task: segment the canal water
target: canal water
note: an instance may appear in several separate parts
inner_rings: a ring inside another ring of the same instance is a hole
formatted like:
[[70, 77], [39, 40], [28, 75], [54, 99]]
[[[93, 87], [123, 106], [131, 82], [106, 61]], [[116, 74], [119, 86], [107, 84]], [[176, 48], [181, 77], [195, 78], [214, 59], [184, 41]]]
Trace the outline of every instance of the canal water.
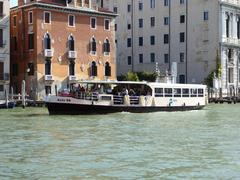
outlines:
[[70, 116], [49, 116], [46, 108], [28, 108], [24, 109], [18, 108], [11, 110], [0, 110], [0, 179], [121, 179], [240, 179], [240, 105], [210, 105], [201, 111], [179, 112], [163, 112], [144, 114], [121, 113], [106, 115]]

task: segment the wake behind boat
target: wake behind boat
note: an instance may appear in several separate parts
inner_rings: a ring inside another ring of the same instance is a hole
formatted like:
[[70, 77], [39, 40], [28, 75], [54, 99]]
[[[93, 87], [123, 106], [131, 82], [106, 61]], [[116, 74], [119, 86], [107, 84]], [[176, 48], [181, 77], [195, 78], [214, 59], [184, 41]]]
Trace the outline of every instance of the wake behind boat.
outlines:
[[142, 82], [120, 81], [81, 81], [72, 90], [69, 94], [65, 93], [56, 95], [51, 95], [47, 97], [46, 104], [50, 114], [67, 114], [71, 115], [86, 114], [102, 114], [120, 112], [127, 112], [140, 113], [162, 111], [181, 111], [202, 109], [206, 104], [206, 85], [188, 84], [181, 84], [159, 83]]

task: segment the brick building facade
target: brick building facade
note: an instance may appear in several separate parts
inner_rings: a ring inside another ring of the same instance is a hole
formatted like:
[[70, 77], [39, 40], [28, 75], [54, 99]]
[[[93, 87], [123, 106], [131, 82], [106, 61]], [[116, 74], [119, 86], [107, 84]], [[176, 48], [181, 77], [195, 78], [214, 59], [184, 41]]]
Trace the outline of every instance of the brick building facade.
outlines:
[[70, 88], [78, 80], [112, 80], [116, 79], [115, 52], [115, 38], [114, 23], [116, 15], [111, 12], [102, 10], [98, 8], [94, 1], [88, 0], [78, 0], [74, 1], [54, 0], [34, 1], [26, 2], [19, 0], [18, 7], [12, 8], [10, 14], [11, 54], [11, 83], [16, 94], [21, 91], [21, 84], [22, 80], [26, 80], [26, 92], [34, 99], [43, 99], [46, 94], [55, 93], [55, 85], [59, 89]]

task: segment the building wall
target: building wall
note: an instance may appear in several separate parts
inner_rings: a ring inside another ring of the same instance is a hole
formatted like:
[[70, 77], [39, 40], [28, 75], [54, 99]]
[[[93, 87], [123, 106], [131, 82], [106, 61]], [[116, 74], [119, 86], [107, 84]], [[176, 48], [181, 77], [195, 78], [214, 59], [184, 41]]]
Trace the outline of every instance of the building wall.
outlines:
[[[149, 6], [152, 1], [145, 0], [135, 1], [129, 0], [124, 2], [115, 0], [105, 0], [104, 7], [113, 10], [117, 7], [119, 16], [116, 19], [117, 29], [116, 33], [117, 45], [117, 53], [118, 75], [127, 73], [129, 71], [146, 71], [153, 72], [157, 62], [162, 73], [171, 69], [172, 62], [177, 62], [178, 82], [180, 82], [180, 76], [184, 76], [186, 83], [204, 83], [204, 79], [213, 71], [216, 70], [217, 59], [220, 58], [221, 64], [221, 79], [219, 83], [226, 94], [232, 91], [238, 92], [240, 80], [240, 65], [239, 61], [240, 33], [240, 15], [240, 6], [239, 1], [235, 0], [204, 1], [194, 0], [185, 0], [181, 5], [180, 1], [169, 0], [166, 6], [163, 1], [155, 0], [155, 8]], [[226, 19], [229, 15], [229, 37], [226, 36]], [[170, 38], [169, 43], [165, 44], [163, 42], [164, 34], [168, 34]], [[138, 44], [138, 37], [144, 37], [144, 44], [141, 48]], [[133, 47], [127, 47], [127, 38], [132, 38]], [[150, 23], [150, 17], [155, 17], [155, 26], [151, 28]], [[150, 45], [150, 36], [155, 35], [155, 45]], [[150, 53], [155, 53], [155, 62], [150, 63]], [[179, 41], [181, 31], [185, 34], [184, 42]], [[139, 28], [139, 19], [143, 19], [143, 28]], [[143, 63], [139, 63], [139, 54], [143, 54]], [[180, 16], [185, 15], [185, 21], [180, 24]], [[132, 64], [128, 65], [128, 56], [132, 56]], [[164, 18], [169, 18], [169, 24], [164, 24]], [[184, 58], [182, 62], [180, 60], [180, 53], [184, 53]], [[168, 54], [169, 58], [167, 62], [164, 59], [164, 54]], [[127, 10], [127, 5], [131, 5], [130, 13]], [[139, 10], [139, 3], [143, 4], [142, 10]], [[230, 51], [234, 52], [231, 58], [228, 56]], [[131, 24], [131, 29], [127, 29], [127, 24]], [[204, 14], [209, 17], [204, 20]]]
[[[124, 2], [112, 0], [112, 5], [111, 10], [117, 7], [119, 16], [116, 18], [117, 28], [116, 34], [118, 45], [117, 43], [117, 48], [118, 75], [123, 74], [130, 70], [155, 72], [156, 61], [157, 62], [162, 73], [170, 70], [172, 62], [177, 62], [178, 66], [178, 75], [185, 75], [185, 82], [192, 83], [203, 83], [204, 78], [215, 68], [215, 61], [216, 55], [219, 50], [218, 16], [219, 6], [218, 1], [213, 1], [185, 0], [183, 4], [178, 1], [169, 0], [168, 5], [164, 6], [164, 1], [155, 0], [155, 8], [150, 7], [150, 1], [132, 1]], [[126, 46], [126, 37], [133, 37], [133, 49]], [[127, 65], [127, 56], [133, 55], [133, 65]], [[144, 40], [144, 45], [139, 48], [138, 41], [139, 36], [142, 36]], [[179, 41], [181, 32], [185, 32], [185, 39], [183, 43]], [[151, 28], [150, 23], [150, 17], [155, 17], [155, 26]], [[205, 21], [204, 22], [203, 15], [205, 11], [209, 13], [209, 20]], [[169, 34], [169, 43], [164, 44], [164, 34]], [[150, 45], [150, 36], [155, 35], [155, 45]], [[150, 63], [150, 53], [155, 53], [155, 62]], [[138, 54], [142, 53], [144, 57], [143, 63], [139, 63]], [[127, 4], [131, 4], [133, 8], [128, 14], [127, 10]], [[139, 28], [139, 19], [143, 18], [143, 28]], [[180, 53], [184, 53], [184, 62], [180, 62]], [[185, 15], [185, 21], [180, 24], [180, 16]], [[133, 22], [131, 31], [127, 29], [127, 24]], [[139, 2], [143, 2], [143, 9], [139, 11]], [[168, 18], [169, 24], [165, 25], [164, 22], [164, 18]], [[165, 61], [164, 55], [168, 53], [169, 59]]]
[[[240, 39], [240, 6], [239, 2], [235, 1], [231, 1], [230, 4], [227, 0], [222, 0], [220, 6], [219, 21], [220, 27], [222, 31], [221, 31], [219, 39], [220, 39], [221, 61], [222, 74], [221, 75], [221, 86], [223, 89], [223, 93], [227, 93], [232, 95], [235, 94], [239, 94], [240, 92], [240, 85], [239, 87], [240, 79], [240, 65], [239, 61]], [[229, 23], [227, 26], [227, 20], [229, 17]], [[228, 34], [227, 31], [227, 27], [228, 29]]]
[[[187, 73], [188, 83], [204, 83], [204, 79], [208, 76], [210, 72], [216, 69], [216, 59], [218, 55], [220, 58], [219, 41], [219, 5], [217, 1], [200, 1], [194, 0], [196, 1], [188, 1], [189, 4], [188, 9], [188, 30], [187, 35], [188, 33], [187, 40], [187, 56], [188, 54], [187, 61]], [[204, 12], [208, 12], [208, 20], [204, 20]]]
[[[20, 64], [19, 69], [19, 77], [12, 77], [13, 83], [17, 82], [19, 88], [23, 79], [27, 80], [27, 92], [37, 99], [43, 99], [46, 94], [45, 89], [46, 86], [51, 86], [51, 93], [55, 93], [55, 84], [59, 90], [60, 89], [69, 88], [70, 84], [77, 82], [69, 79], [69, 69], [68, 48], [68, 38], [71, 34], [74, 38], [75, 44], [75, 50], [77, 53], [77, 58], [74, 60], [75, 64], [75, 74], [76, 80], [105, 80], [109, 79], [112, 80], [116, 79], [115, 50], [115, 45], [114, 16], [99, 13], [79, 12], [74, 11], [70, 12], [49, 8], [29, 6], [28, 8], [24, 8], [24, 22], [15, 29], [11, 26], [11, 37], [16, 36], [13, 34], [18, 34], [18, 38], [21, 37], [19, 29], [22, 29], [25, 39], [23, 47], [24, 51], [19, 50], [12, 55], [12, 64], [17, 62]], [[47, 32], [51, 38], [51, 50], [53, 51], [53, 55], [50, 59], [51, 63], [51, 70], [52, 80], [46, 80], [45, 71], [45, 62], [46, 58], [44, 54], [44, 36]], [[97, 44], [97, 51], [96, 55], [90, 55], [89, 50], [90, 44], [90, 40], [93, 36], [96, 40]], [[108, 38], [110, 42], [110, 55], [105, 56], [103, 52], [103, 43], [106, 38]], [[98, 73], [96, 77], [90, 76], [90, 69], [92, 61], [96, 61], [97, 65]], [[34, 50], [28, 50], [28, 33], [34, 33]], [[44, 11], [48, 11], [51, 12], [51, 24], [44, 24], [43, 17]], [[34, 76], [29, 76], [26, 71], [28, 63], [34, 62]], [[109, 61], [111, 68], [111, 77], [105, 77], [105, 63]], [[68, 15], [75, 15], [75, 27], [68, 27]], [[97, 17], [97, 29], [90, 29], [90, 17]], [[33, 12], [33, 24], [28, 25], [27, 16], [30, 10]], [[104, 30], [104, 19], [110, 19], [110, 30]], [[16, 13], [22, 14], [20, 13], [21, 8], [12, 10], [11, 15], [11, 21]]]
[[9, 70], [10, 72], [9, 65], [9, 8], [10, 4], [8, 0], [1, 0], [3, 3], [3, 15], [1, 15], [0, 20], [0, 29], [2, 29], [3, 33], [3, 43], [1, 48], [0, 46], [0, 62], [3, 63], [3, 72], [0, 72], [1, 75], [2, 73], [0, 80], [0, 99], [3, 99], [5, 96], [5, 92], [3, 91], [9, 91]]

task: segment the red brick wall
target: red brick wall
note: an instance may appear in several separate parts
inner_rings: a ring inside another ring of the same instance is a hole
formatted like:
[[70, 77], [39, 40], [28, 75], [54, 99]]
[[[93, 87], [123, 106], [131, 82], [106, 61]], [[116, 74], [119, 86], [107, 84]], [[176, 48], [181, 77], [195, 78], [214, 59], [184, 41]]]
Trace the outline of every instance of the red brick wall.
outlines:
[[[68, 77], [68, 67], [69, 59], [67, 58], [68, 48], [68, 39], [69, 35], [73, 35], [75, 42], [75, 49], [77, 52], [77, 57], [75, 60], [75, 73], [78, 79], [89, 79], [90, 72], [89, 71], [90, 64], [94, 59], [97, 63], [98, 67], [98, 79], [104, 80], [104, 62], [110, 62], [112, 71], [110, 79], [116, 79], [115, 52], [115, 38], [114, 23], [111, 24], [111, 30], [109, 31], [104, 30], [104, 18], [110, 19], [109, 17], [99, 16], [95, 16], [85, 13], [75, 13], [59, 12], [55, 10], [35, 8], [30, 7], [23, 10], [20, 8], [11, 11], [10, 23], [11, 43], [11, 65], [18, 62], [19, 70], [19, 75], [14, 77], [11, 76], [11, 83], [18, 83], [19, 88], [23, 79], [27, 80], [27, 91], [29, 92], [33, 83], [37, 84], [44, 83], [39, 79], [44, 79], [45, 65], [45, 61], [43, 43], [44, 34], [47, 32], [51, 35], [52, 43], [52, 47], [54, 50], [54, 55], [51, 60], [52, 62], [52, 76], [59, 81], [65, 81]], [[89, 47], [90, 39], [93, 35], [97, 43], [97, 55], [93, 56], [89, 54]], [[104, 56], [103, 51], [103, 44], [106, 37], [108, 37], [111, 47], [110, 56]], [[34, 32], [34, 50], [28, 50], [28, 32]], [[35, 76], [28, 76], [26, 73], [27, 66], [29, 62], [33, 62], [35, 66]], [[51, 12], [51, 24], [43, 24], [43, 12], [47, 11]], [[75, 15], [75, 27], [68, 27], [68, 17], [69, 13]], [[97, 29], [90, 29], [90, 17], [97, 17]], [[28, 12], [33, 11], [33, 25], [28, 25]], [[13, 46], [13, 37], [16, 36], [18, 40], [18, 47], [17, 51], [14, 51]], [[17, 27], [13, 27], [13, 18], [16, 14], [17, 18]], [[61, 57], [62, 61], [60, 63], [58, 58]], [[85, 70], [80, 69], [83, 65]]]

